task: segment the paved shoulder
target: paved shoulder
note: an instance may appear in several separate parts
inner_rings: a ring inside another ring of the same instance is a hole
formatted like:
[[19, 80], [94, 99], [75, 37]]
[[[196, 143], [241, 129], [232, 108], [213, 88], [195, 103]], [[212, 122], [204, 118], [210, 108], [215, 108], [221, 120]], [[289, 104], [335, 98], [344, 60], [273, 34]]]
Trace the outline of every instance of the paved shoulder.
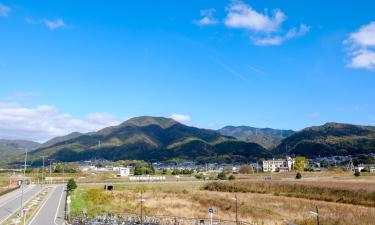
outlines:
[[66, 195], [65, 186], [55, 186], [53, 190], [51, 192], [47, 197], [47, 198], [33, 217], [29, 220], [28, 225], [62, 225], [64, 222], [64, 215]]

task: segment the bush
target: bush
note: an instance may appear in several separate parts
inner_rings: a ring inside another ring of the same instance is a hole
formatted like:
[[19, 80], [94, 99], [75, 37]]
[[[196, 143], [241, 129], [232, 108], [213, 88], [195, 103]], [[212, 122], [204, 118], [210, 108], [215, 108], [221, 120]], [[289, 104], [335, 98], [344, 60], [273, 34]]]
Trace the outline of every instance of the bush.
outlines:
[[204, 178], [202, 174], [196, 174], [195, 177], [197, 179], [203, 179]]
[[219, 173], [217, 177], [218, 179], [223, 180], [227, 180], [227, 176], [225, 172], [224, 171], [220, 173]]
[[359, 177], [361, 175], [359, 171], [356, 171], [354, 174], [354, 176]]
[[249, 174], [253, 173], [253, 168], [249, 165], [244, 165], [240, 167], [239, 172], [241, 174]]
[[74, 179], [72, 177], [70, 180], [69, 178], [67, 185], [67, 189], [69, 192], [75, 190], [77, 187], [77, 185]]
[[301, 179], [302, 177], [302, 175], [299, 171], [296, 175], [296, 179]]
[[231, 175], [227, 178], [230, 180], [235, 180], [237, 178], [233, 175]]

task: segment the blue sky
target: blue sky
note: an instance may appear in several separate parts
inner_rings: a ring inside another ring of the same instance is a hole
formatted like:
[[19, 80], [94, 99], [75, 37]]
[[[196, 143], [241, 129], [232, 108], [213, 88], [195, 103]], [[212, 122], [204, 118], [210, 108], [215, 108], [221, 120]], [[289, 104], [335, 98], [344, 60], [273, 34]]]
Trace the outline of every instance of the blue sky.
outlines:
[[109, 1], [52, 1], [14, 1], [0, 0], [0, 138], [23, 138], [35, 140], [43, 140], [75, 130], [88, 131], [115, 124], [130, 117], [144, 115], [173, 117], [190, 125], [215, 129], [227, 125], [244, 125], [290, 129], [298, 129], [331, 121], [361, 124], [375, 125], [375, 3], [371, 1], [275, 1], [268, 0], [224, 1], [219, 0]]

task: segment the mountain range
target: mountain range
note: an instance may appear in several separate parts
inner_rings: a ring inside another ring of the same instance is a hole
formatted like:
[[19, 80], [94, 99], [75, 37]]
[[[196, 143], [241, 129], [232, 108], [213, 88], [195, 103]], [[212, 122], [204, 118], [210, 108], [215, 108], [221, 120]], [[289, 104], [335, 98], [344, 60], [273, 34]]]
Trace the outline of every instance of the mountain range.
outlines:
[[328, 123], [321, 126], [312, 126], [296, 132], [289, 130], [278, 130], [267, 128], [239, 127], [227, 126], [217, 131], [187, 126], [168, 118], [143, 116], [130, 119], [117, 126], [108, 127], [98, 131], [84, 134], [76, 132], [65, 136], [54, 138], [47, 142], [42, 144], [26, 141], [0, 141], [0, 161], [4, 162], [5, 158], [13, 158], [13, 164], [22, 161], [24, 149], [30, 149], [29, 158], [34, 165], [40, 165], [42, 155], [60, 161], [79, 161], [97, 158], [111, 160], [132, 159], [152, 161], [189, 160], [201, 162], [246, 162], [273, 157], [281, 157], [287, 155], [301, 155], [309, 157], [340, 155], [354, 155], [362, 153], [375, 153], [375, 127], [336, 123]]
[[25, 153], [26, 150], [30, 152], [40, 147], [40, 143], [24, 140], [10, 140], [0, 139], [0, 159], [10, 158], [20, 154]]
[[216, 131], [205, 129], [201, 129], [184, 125], [173, 120], [161, 117], [137, 117], [126, 121], [122, 124], [86, 134], [70, 134], [69, 137], [62, 137], [55, 139], [38, 149], [30, 153], [29, 157], [34, 164], [39, 164], [41, 156], [45, 155], [51, 158], [61, 161], [74, 161], [85, 160], [95, 158], [102, 158], [110, 160], [131, 159], [137, 159], [151, 161], [184, 160], [192, 160], [204, 162], [216, 161], [225, 162], [230, 162], [239, 161], [246, 162], [261, 158], [266, 158], [271, 156], [269, 151], [255, 143], [249, 143], [241, 141], [235, 138], [222, 135]]
[[375, 126], [364, 126], [339, 123], [327, 123], [321, 126], [315, 126], [306, 128], [287, 137], [274, 149], [272, 151], [273, 155], [301, 155], [309, 157], [341, 155], [351, 155], [375, 153]]
[[243, 141], [247, 142], [251, 142], [259, 144], [268, 149], [271, 149], [279, 144], [280, 144], [281, 140], [295, 132], [292, 130], [283, 130], [268, 128], [258, 128], [246, 126], [227, 126], [218, 130], [219, 133], [226, 136], [231, 136]]

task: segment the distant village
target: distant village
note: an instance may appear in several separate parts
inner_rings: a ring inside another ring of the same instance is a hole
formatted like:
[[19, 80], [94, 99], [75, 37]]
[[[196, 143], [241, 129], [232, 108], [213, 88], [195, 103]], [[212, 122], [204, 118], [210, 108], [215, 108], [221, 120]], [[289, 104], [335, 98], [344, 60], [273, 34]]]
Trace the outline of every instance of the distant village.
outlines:
[[[172, 171], [177, 170], [181, 171], [186, 170], [197, 172], [214, 172], [219, 173], [225, 170], [234, 173], [238, 172], [243, 165], [247, 165], [251, 167], [253, 173], [269, 172], [273, 173], [282, 172], [290, 172], [296, 169], [296, 160], [300, 157], [288, 157], [282, 158], [276, 158], [264, 160], [260, 162], [254, 162], [246, 164], [234, 163], [207, 163], [203, 164], [190, 161], [182, 162], [160, 162], [152, 163], [151, 165], [155, 170], [162, 171]], [[302, 167], [298, 170], [313, 171], [320, 171], [327, 170], [331, 168], [341, 168], [343, 169], [361, 172], [375, 172], [375, 164], [368, 164], [360, 163], [355, 166], [350, 156], [333, 156], [329, 157], [320, 157], [312, 159], [306, 159], [303, 157], [305, 161], [302, 162]], [[83, 172], [92, 171], [92, 172], [99, 171], [108, 171], [117, 172], [117, 177], [127, 177], [133, 175], [131, 171], [134, 171], [134, 166], [97, 166], [109, 161], [101, 160], [95, 160], [93, 161], [86, 161], [82, 162], [78, 169]], [[364, 155], [365, 157], [369, 157], [369, 155]]]

